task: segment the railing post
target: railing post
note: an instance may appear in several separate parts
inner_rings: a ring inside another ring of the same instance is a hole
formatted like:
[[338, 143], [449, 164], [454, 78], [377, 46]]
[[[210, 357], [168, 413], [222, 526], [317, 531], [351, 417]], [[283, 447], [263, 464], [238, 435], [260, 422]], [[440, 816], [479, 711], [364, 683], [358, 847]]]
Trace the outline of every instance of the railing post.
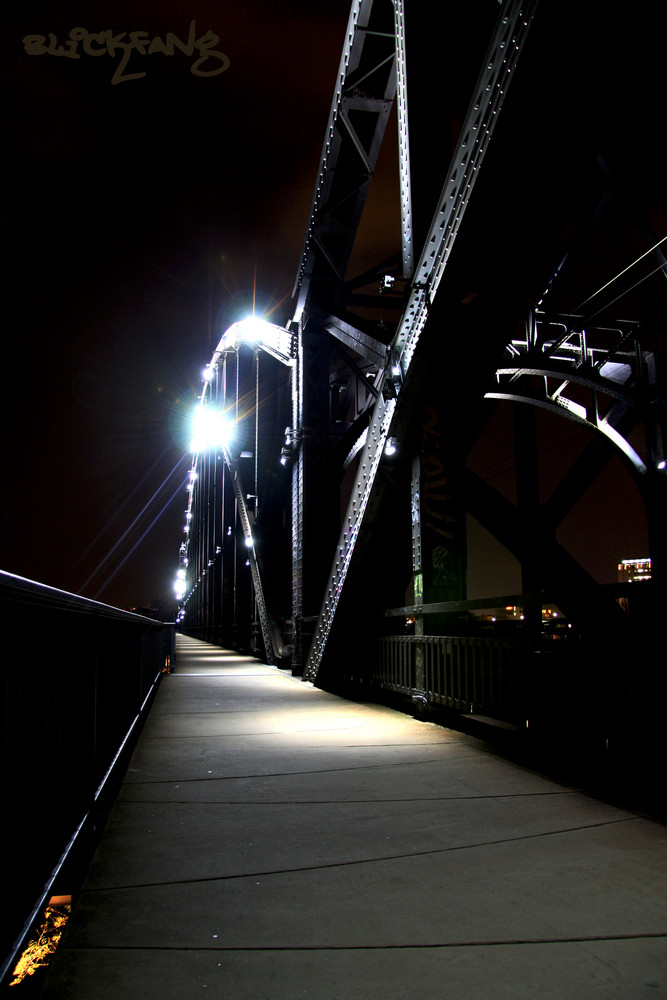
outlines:
[[[412, 538], [412, 569], [413, 603], [415, 607], [415, 617], [414, 630], [415, 636], [424, 636], [423, 614], [418, 610], [423, 604], [423, 568], [422, 545], [421, 502], [421, 462], [419, 454], [413, 459], [411, 483], [411, 516]], [[413, 699], [418, 700], [425, 700], [424, 656], [423, 643], [417, 641], [414, 645], [414, 686]]]

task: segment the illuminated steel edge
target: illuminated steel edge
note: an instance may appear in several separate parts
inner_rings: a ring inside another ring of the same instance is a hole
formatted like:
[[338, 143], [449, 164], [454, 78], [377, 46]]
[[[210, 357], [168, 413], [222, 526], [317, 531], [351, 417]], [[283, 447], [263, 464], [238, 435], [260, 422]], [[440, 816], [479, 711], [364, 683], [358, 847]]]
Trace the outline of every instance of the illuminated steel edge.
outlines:
[[276, 665], [276, 654], [272, 634], [273, 628], [267, 610], [261, 578], [257, 562], [251, 525], [245, 497], [242, 489], [236, 464], [227, 449], [223, 447], [223, 456], [232, 477], [234, 491], [238, 506], [244, 537], [248, 545], [249, 561], [255, 596], [265, 650], [265, 663], [272, 665]]
[[[407, 374], [431, 305], [444, 271], [510, 82], [537, 6], [537, 0], [508, 0], [503, 5], [462, 130], [432, 224], [418, 264], [406, 307], [393, 344], [393, 352], [399, 358], [403, 379]], [[375, 479], [396, 404], [396, 399], [385, 400], [381, 395], [376, 402], [371, 424], [356, 478], [304, 675], [304, 680], [316, 680], [337, 607]], [[402, 50], [403, 65], [398, 71], [399, 80], [405, 72], [405, 54]], [[405, 92], [401, 89], [398, 100], [405, 99]]]
[[[387, 32], [384, 36], [390, 43], [391, 55], [385, 55], [379, 63], [364, 64], [364, 49], [367, 33], [375, 35], [382, 34], [370, 29], [375, 0], [352, 0], [343, 49], [336, 79], [334, 97], [327, 124], [310, 214], [293, 292], [296, 302], [293, 322], [300, 321], [310, 290], [310, 282], [323, 262], [328, 275], [342, 281], [364, 204], [366, 191], [374, 172], [377, 154], [393, 102], [396, 89], [395, 70], [395, 38]], [[350, 89], [350, 79], [363, 63], [365, 70], [365, 79], [382, 65], [391, 65], [383, 93], [367, 94], [363, 97], [355, 95]], [[360, 105], [366, 112], [375, 111], [376, 121], [371, 148], [366, 150], [349, 117], [348, 109]], [[337, 172], [342, 141], [355, 148], [358, 155], [357, 170]], [[344, 248], [334, 253], [325, 245], [324, 234], [333, 224], [339, 237], [345, 233]], [[332, 201], [332, 187], [335, 179], [341, 180], [347, 174], [348, 185], [342, 193], [338, 189]], [[340, 213], [343, 204], [350, 201], [355, 205], [352, 218], [344, 221]]]
[[[616, 426], [631, 408], [640, 413], [654, 433], [648, 439], [649, 462], [654, 469], [664, 460], [664, 448], [647, 401], [657, 396], [655, 355], [641, 348], [642, 324], [622, 321], [609, 325], [590, 323], [581, 315], [553, 314], [548, 318], [535, 310], [527, 320], [525, 339], [513, 339], [506, 349], [509, 360], [496, 370], [497, 388], [484, 394], [486, 398], [523, 403], [552, 411], [605, 436], [630, 462], [639, 475], [647, 475], [648, 466]], [[591, 401], [587, 407], [568, 396], [569, 385], [590, 389]], [[612, 400], [605, 412], [601, 413], [601, 397]], [[549, 379], [555, 386], [549, 392]]]
[[[301, 664], [302, 660], [301, 649], [303, 613], [303, 482], [304, 466], [302, 441], [298, 439], [296, 456], [292, 466], [291, 495], [292, 573], [292, 664]], [[293, 428], [303, 428], [303, 339], [300, 330], [297, 342], [297, 363], [293, 373], [292, 408]]]
[[412, 215], [410, 158], [409, 151], [409, 136], [407, 106], [406, 59], [404, 5], [403, 0], [394, 0], [395, 23], [398, 136], [399, 146], [399, 176], [401, 209], [403, 278], [411, 280], [414, 270], [414, 235]]

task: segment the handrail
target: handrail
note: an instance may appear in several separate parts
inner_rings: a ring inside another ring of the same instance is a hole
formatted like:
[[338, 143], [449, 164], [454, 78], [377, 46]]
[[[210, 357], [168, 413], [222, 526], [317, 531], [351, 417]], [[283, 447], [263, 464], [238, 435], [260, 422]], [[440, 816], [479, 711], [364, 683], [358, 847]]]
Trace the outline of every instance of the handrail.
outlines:
[[3, 790], [11, 807], [11, 822], [7, 824], [10, 891], [6, 937], [1, 942], [0, 984], [5, 984], [43, 907], [64, 874], [65, 865], [97, 819], [100, 797], [125, 765], [163, 671], [172, 665], [176, 626], [68, 593], [0, 570], [0, 610], [4, 624], [0, 700], [3, 724], [0, 750]]

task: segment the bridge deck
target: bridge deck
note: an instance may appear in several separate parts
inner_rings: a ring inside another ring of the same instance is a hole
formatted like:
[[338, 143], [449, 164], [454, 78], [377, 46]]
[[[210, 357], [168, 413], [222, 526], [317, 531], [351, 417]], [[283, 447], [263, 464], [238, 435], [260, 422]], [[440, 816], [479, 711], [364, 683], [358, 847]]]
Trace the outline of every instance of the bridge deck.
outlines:
[[139, 995], [144, 1000], [208, 996], [278, 1000], [296, 997], [399, 1000], [449, 997], [484, 998], [585, 997], [589, 1000], [667, 996], [667, 834], [663, 826], [635, 812], [611, 806], [492, 754], [480, 740], [384, 708], [340, 699], [253, 660], [186, 638], [179, 638], [176, 672], [164, 679], [42, 993], [49, 1000], [121, 1000]]

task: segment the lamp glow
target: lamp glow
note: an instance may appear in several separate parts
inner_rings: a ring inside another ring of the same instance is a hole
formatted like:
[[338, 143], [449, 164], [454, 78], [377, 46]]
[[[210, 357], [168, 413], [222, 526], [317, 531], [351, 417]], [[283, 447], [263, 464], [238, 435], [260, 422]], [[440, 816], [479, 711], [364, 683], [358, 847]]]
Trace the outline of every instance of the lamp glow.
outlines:
[[200, 404], [195, 410], [193, 417], [193, 434], [190, 446], [190, 450], [195, 453], [226, 446], [230, 443], [233, 431], [233, 424], [221, 411]]
[[254, 316], [250, 316], [236, 324], [236, 332], [238, 340], [243, 343], [250, 345], [261, 343], [271, 329], [271, 325], [264, 320]]
[[294, 348], [292, 334], [286, 329], [257, 316], [250, 316], [232, 324], [225, 332], [219, 342], [210, 366], [214, 365], [215, 359], [230, 351], [235, 351], [244, 345], [254, 350], [260, 348], [273, 356], [286, 365], [292, 365], [294, 361]]

